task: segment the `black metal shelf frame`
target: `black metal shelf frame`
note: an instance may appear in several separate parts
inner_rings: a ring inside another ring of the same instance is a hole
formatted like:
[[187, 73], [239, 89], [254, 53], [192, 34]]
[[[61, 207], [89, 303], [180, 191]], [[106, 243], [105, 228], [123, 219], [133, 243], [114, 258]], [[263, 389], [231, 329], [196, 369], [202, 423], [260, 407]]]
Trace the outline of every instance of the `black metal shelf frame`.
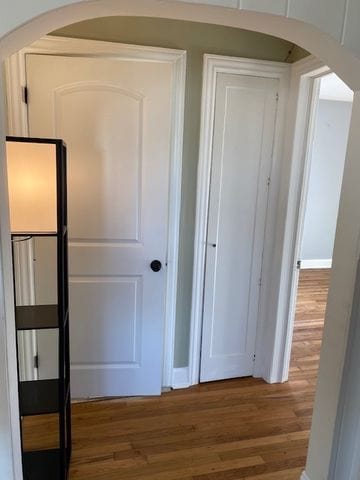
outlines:
[[44, 305], [16, 306], [15, 311], [16, 327], [17, 331], [25, 330], [58, 329], [58, 378], [49, 380], [24, 381], [19, 383], [19, 401], [21, 417], [47, 414], [57, 414], [59, 427], [59, 448], [51, 450], [23, 451], [23, 466], [24, 480], [66, 480], [68, 476], [69, 464], [71, 456], [71, 407], [70, 384], [69, 334], [68, 291], [68, 242], [67, 219], [66, 166], [66, 147], [63, 140], [15, 137], [7, 137], [7, 141], [12, 142], [46, 143], [55, 145], [56, 152], [57, 232], [13, 232], [12, 237], [15, 242], [17, 237], [55, 237], [57, 241], [57, 273], [58, 303], [54, 305]]

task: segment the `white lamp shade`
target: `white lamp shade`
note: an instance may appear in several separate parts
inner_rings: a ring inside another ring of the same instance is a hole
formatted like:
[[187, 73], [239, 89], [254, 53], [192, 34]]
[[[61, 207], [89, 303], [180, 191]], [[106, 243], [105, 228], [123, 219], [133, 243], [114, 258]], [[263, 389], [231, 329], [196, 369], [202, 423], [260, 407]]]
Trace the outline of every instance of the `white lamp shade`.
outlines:
[[9, 140], [6, 144], [10, 215], [11, 233], [51, 233], [57, 231], [57, 205], [56, 172], [56, 144], [21, 142]]

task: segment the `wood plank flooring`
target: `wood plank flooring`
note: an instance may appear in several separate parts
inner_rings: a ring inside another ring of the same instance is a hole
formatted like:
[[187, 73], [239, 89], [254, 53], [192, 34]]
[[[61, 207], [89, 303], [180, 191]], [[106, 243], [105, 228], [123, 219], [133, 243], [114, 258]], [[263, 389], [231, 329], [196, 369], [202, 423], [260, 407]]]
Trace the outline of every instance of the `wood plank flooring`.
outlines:
[[[73, 455], [70, 476], [71, 480], [298, 480], [305, 464], [309, 431], [311, 419], [329, 277], [329, 270], [306, 271], [301, 272], [294, 337], [290, 381], [284, 384], [269, 385], [260, 379], [246, 378], [203, 384], [189, 389], [172, 391], [156, 398], [122, 399], [83, 403], [73, 405]], [[33, 448], [39, 445], [39, 440], [47, 446], [54, 444], [54, 420], [52, 416], [30, 420], [26, 434], [26, 448]]]
[[326, 305], [327, 300], [330, 276], [330, 269], [310, 269], [301, 271], [297, 297], [297, 302], [290, 371], [290, 380], [305, 378], [310, 382], [315, 382], [317, 375], [323, 330]]

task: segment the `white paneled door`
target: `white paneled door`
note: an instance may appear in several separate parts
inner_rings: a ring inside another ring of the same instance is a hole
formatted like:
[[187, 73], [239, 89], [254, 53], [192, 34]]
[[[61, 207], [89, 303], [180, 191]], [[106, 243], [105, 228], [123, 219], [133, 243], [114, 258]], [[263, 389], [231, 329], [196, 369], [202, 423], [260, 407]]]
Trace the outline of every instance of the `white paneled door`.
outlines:
[[[151, 61], [109, 59], [31, 54], [26, 57], [26, 66], [29, 95], [28, 116], [31, 136], [64, 138], [68, 148], [68, 170], [70, 289], [72, 396], [78, 397], [160, 394], [162, 371], [167, 241], [171, 108], [172, 68], [170, 63]], [[161, 271], [155, 272], [149, 266], [154, 259], [162, 263]]]
[[259, 299], [261, 285], [262, 263], [270, 173], [271, 169], [277, 107], [278, 80], [252, 76], [218, 73], [216, 83], [216, 92], [212, 162], [208, 222], [201, 359], [200, 381], [207, 381], [253, 375]]

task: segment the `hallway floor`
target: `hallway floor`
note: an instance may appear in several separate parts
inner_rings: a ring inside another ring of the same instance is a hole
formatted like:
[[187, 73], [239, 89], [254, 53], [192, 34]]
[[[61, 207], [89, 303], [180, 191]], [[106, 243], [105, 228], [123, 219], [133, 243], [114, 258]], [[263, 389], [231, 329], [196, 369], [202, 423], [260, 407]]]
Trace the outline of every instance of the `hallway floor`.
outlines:
[[[73, 405], [73, 453], [70, 480], [209, 480], [298, 480], [305, 463], [312, 411], [329, 277], [329, 270], [306, 270], [301, 272], [299, 289], [290, 378], [289, 383], [270, 385], [259, 379], [247, 378], [207, 383], [188, 389], [173, 391], [156, 398], [120, 399], [77, 404]], [[42, 422], [43, 429], [37, 428], [36, 438], [30, 438], [26, 446], [33, 448], [39, 439], [39, 431], [43, 441], [51, 442], [52, 428]]]

